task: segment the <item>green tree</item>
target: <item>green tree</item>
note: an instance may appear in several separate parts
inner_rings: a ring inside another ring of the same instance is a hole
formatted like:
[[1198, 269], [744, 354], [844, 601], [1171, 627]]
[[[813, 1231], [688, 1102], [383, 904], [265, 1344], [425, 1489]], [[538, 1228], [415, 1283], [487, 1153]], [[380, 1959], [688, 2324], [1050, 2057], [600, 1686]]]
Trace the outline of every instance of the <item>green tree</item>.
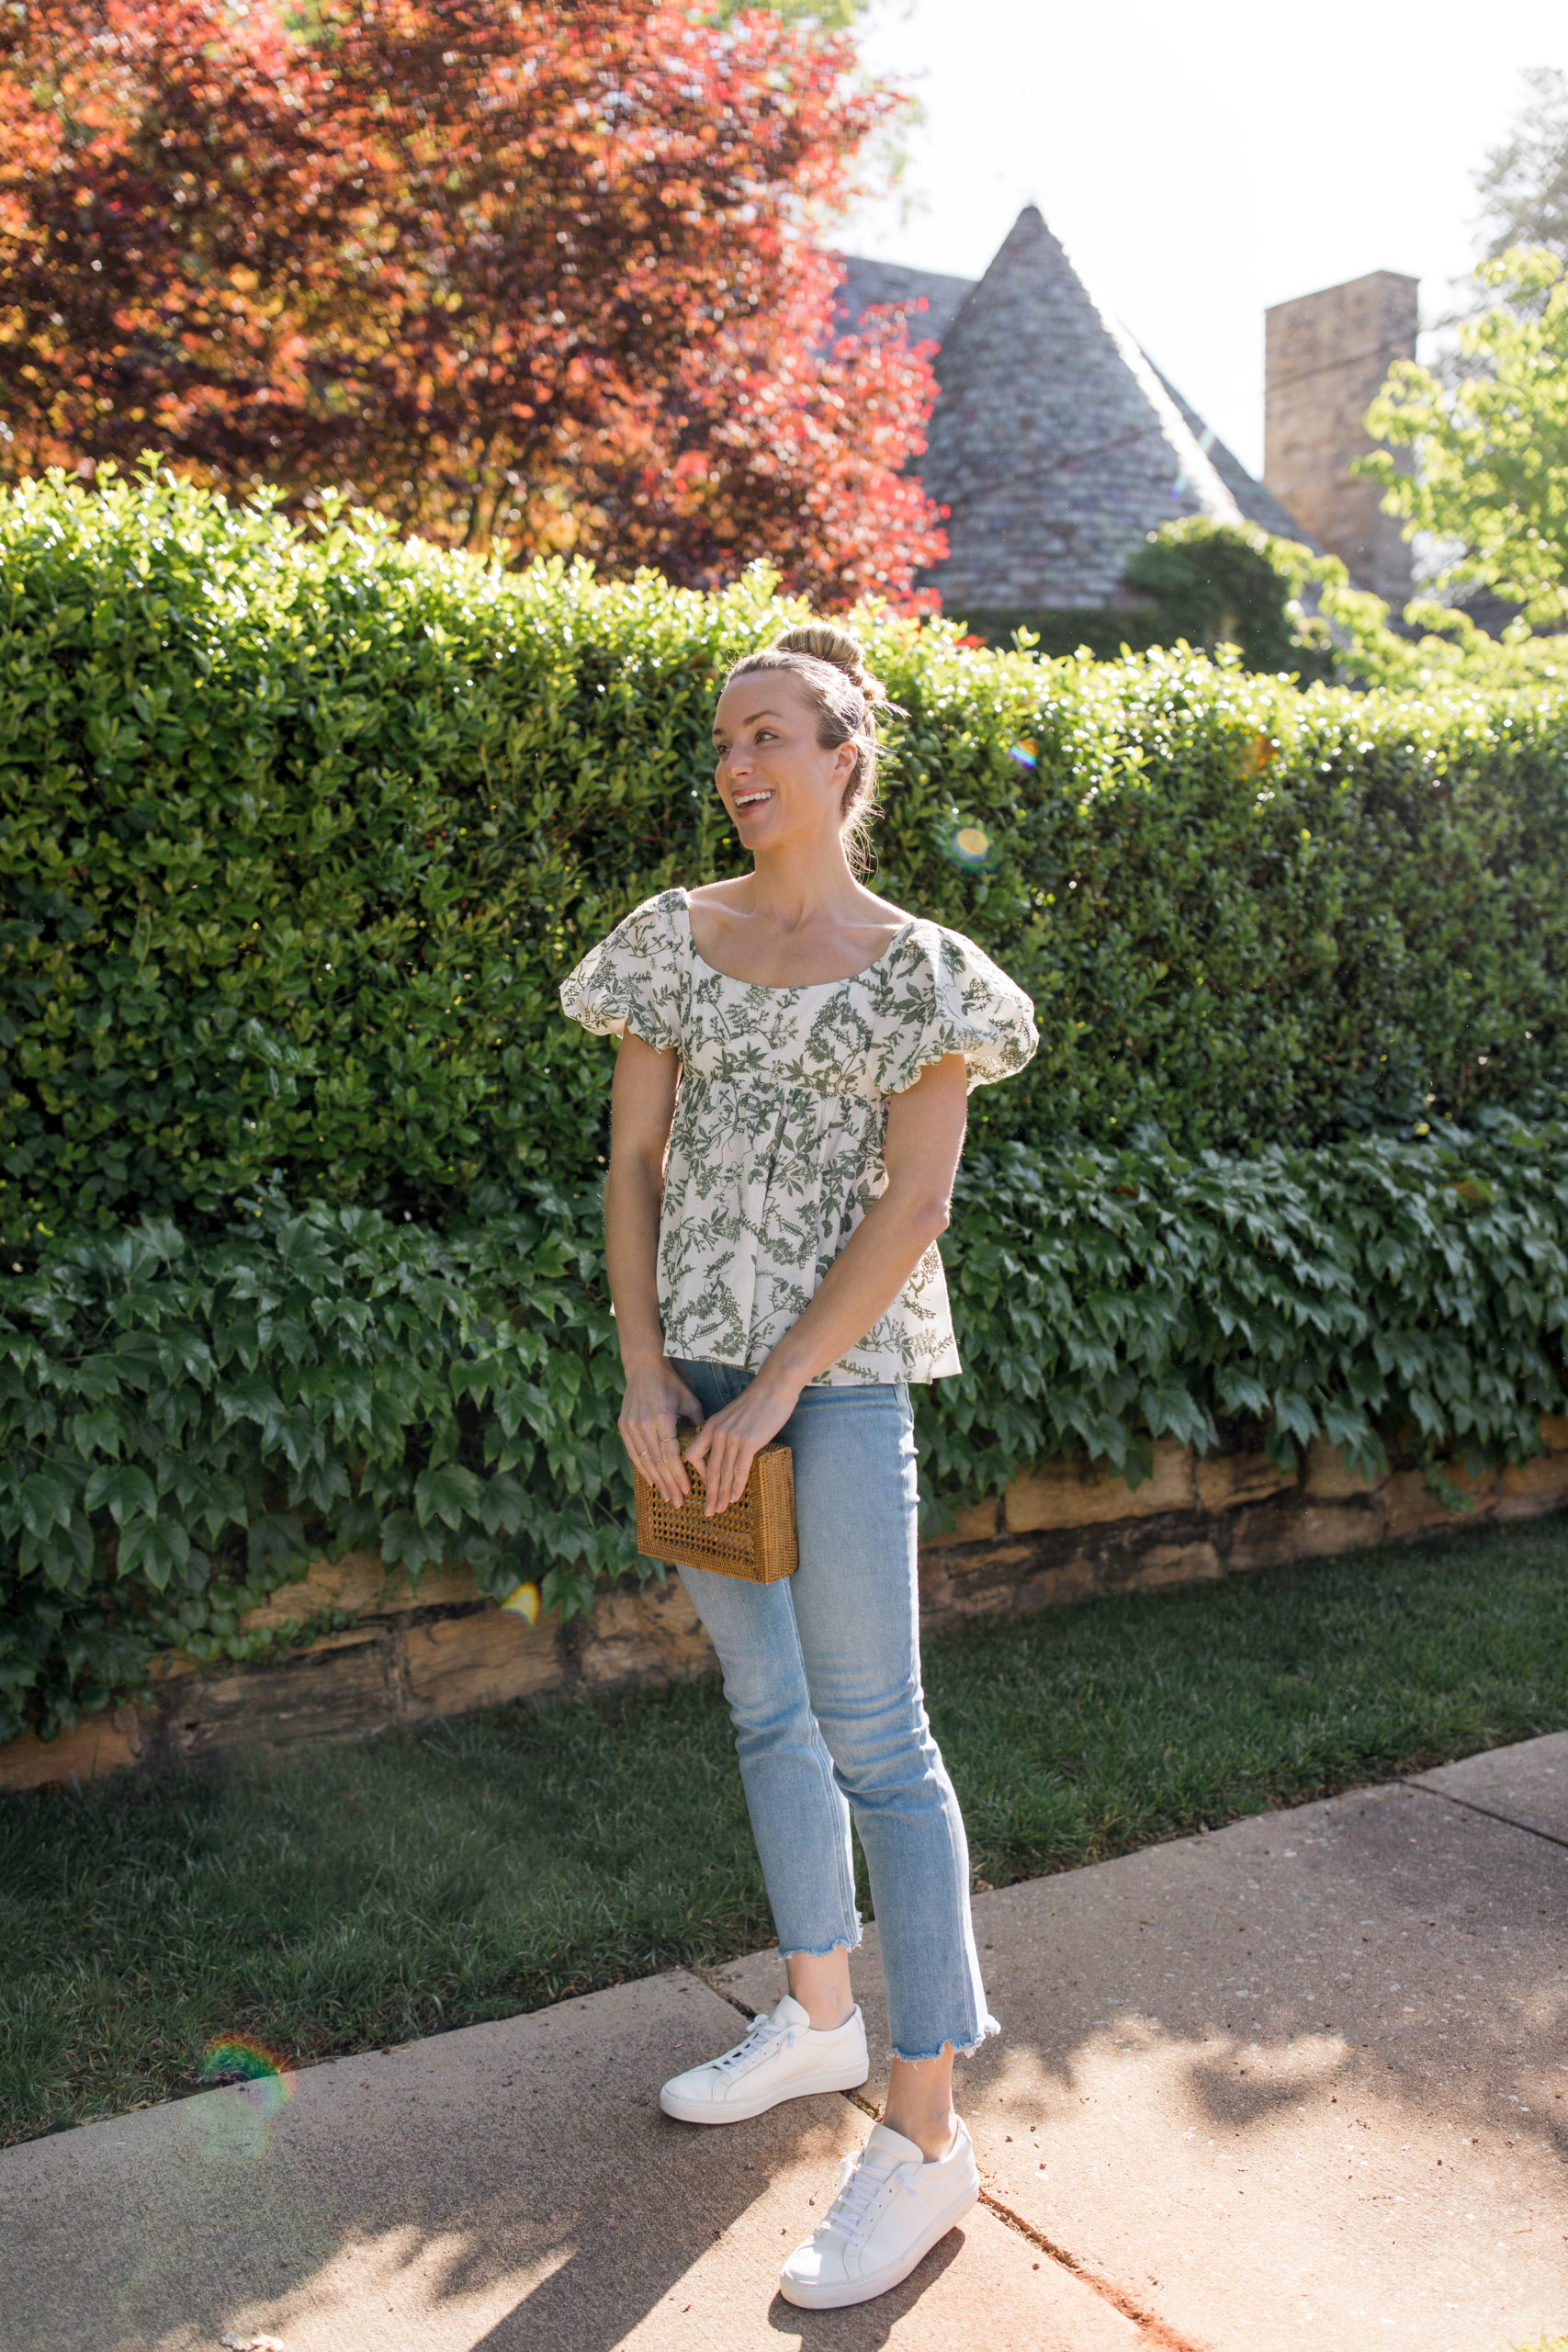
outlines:
[[1373, 437], [1416, 453], [1416, 472], [1400, 474], [1389, 451], [1374, 452], [1357, 465], [1385, 486], [1384, 510], [1405, 517], [1408, 536], [1423, 530], [1456, 550], [1433, 583], [1438, 595], [1463, 586], [1483, 587], [1517, 605], [1530, 628], [1558, 628], [1568, 623], [1568, 262], [1544, 246], [1515, 248], [1480, 267], [1478, 279], [1502, 298], [1461, 330], [1459, 381], [1446, 382], [1416, 362], [1398, 362], [1367, 415]]
[[1483, 226], [1490, 232], [1487, 251], [1494, 259], [1520, 245], [1545, 246], [1568, 261], [1568, 74], [1556, 66], [1529, 69], [1523, 76], [1532, 94], [1503, 141], [1492, 151], [1475, 182], [1483, 205]]

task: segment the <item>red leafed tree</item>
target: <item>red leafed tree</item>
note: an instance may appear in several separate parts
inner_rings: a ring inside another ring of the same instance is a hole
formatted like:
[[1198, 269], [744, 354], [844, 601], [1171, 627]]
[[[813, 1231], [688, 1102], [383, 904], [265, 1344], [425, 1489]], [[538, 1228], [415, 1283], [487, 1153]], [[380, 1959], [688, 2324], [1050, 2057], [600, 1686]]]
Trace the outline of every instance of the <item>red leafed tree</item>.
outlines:
[[712, 587], [735, 574], [738, 554], [764, 550], [780, 561], [788, 584], [824, 605], [870, 594], [934, 607], [936, 595], [912, 592], [912, 571], [947, 552], [935, 511], [905, 461], [924, 449], [923, 428], [935, 390], [926, 344], [911, 345], [902, 313], [871, 312], [858, 334], [834, 336], [831, 324], [839, 268], [816, 256], [797, 263], [778, 305], [732, 323], [683, 377], [682, 411], [672, 447], [643, 469], [617, 533], [623, 547], [690, 584]]
[[811, 247], [890, 100], [854, 81], [850, 46], [757, 11], [716, 28], [647, 0], [319, 0], [301, 33], [268, 0], [26, 0], [0, 28], [0, 381], [12, 471], [134, 456], [148, 445], [223, 487], [273, 484], [296, 502], [332, 482], [425, 535], [468, 546], [588, 553], [616, 571], [642, 561], [708, 585], [761, 555], [824, 603], [874, 590], [907, 602], [919, 571], [943, 551], [934, 511], [903, 467], [918, 451], [935, 382], [897, 320], [833, 341], [830, 270]]
[[305, 406], [299, 274], [312, 235], [301, 227], [342, 166], [311, 108], [312, 60], [295, 56], [276, 21], [237, 17], [219, 0], [26, 0], [0, 16], [0, 407], [11, 474], [165, 447], [221, 480], [273, 478], [283, 442], [272, 434], [274, 417], [299, 417]]

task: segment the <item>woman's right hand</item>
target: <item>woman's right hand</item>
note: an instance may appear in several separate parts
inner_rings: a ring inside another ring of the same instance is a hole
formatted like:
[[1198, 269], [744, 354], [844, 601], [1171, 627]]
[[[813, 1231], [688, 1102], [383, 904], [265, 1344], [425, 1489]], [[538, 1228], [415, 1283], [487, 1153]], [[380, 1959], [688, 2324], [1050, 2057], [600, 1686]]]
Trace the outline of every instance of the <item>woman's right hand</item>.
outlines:
[[690, 1484], [676, 1438], [677, 1422], [683, 1420], [700, 1424], [705, 1417], [700, 1405], [667, 1357], [660, 1357], [645, 1366], [628, 1367], [618, 1427], [631, 1463], [669, 1503], [677, 1507], [690, 1496]]

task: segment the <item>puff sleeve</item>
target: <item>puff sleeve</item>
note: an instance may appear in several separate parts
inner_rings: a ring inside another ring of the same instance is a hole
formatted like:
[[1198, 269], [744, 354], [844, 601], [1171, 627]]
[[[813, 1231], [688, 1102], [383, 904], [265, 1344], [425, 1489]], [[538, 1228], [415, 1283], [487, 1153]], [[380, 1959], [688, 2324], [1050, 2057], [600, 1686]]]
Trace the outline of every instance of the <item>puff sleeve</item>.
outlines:
[[1032, 1000], [987, 956], [966, 937], [932, 922], [915, 923], [886, 967], [887, 1000], [876, 1026], [879, 1034], [878, 1082], [884, 1093], [900, 1093], [915, 1083], [924, 1068], [955, 1052], [964, 1056], [970, 1090], [1013, 1076], [1027, 1067], [1038, 1046]]
[[680, 1050], [682, 1040], [681, 1003], [682, 968], [677, 924], [671, 917], [682, 903], [680, 892], [669, 892], [642, 902], [572, 970], [560, 988], [562, 1012], [594, 1034], [620, 1035], [628, 1030], [658, 1051]]

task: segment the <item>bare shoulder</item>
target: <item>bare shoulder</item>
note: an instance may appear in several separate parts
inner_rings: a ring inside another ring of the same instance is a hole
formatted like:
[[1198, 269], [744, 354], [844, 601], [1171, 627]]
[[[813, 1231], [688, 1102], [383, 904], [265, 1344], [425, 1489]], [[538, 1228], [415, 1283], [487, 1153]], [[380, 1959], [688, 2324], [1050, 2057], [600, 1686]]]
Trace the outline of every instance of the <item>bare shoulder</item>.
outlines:
[[861, 933], [880, 942], [882, 953], [891, 946], [897, 936], [918, 920], [910, 911], [860, 886], [853, 921]]
[[708, 883], [689, 890], [686, 895], [691, 905], [737, 912], [749, 911], [753, 888], [753, 876], [748, 875]]

